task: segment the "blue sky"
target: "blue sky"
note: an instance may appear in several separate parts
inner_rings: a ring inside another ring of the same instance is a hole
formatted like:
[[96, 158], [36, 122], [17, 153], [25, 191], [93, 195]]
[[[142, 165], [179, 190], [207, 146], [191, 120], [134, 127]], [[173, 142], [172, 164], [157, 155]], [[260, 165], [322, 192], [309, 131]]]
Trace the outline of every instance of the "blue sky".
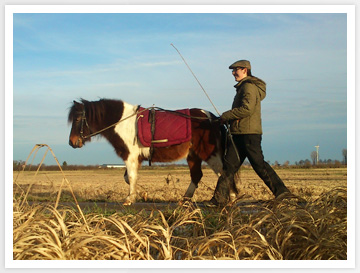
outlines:
[[[35, 143], [46, 143], [52, 148], [60, 163], [83, 164], [122, 163], [105, 139], [97, 138], [83, 148], [75, 150], [67, 144], [70, 128], [67, 122], [68, 109], [74, 99], [97, 100], [102, 97], [121, 99], [129, 103], [173, 109], [197, 107], [216, 112], [175, 50], [169, 44], [174, 44], [181, 52], [220, 112], [230, 109], [235, 94], [234, 79], [228, 66], [239, 58], [251, 60], [253, 74], [267, 82], [267, 96], [262, 103], [263, 137], [263, 149], [266, 160], [282, 163], [288, 160], [293, 163], [302, 159], [309, 159], [315, 145], [320, 145], [320, 159], [342, 159], [342, 150], [347, 146], [347, 13], [177, 13], [116, 13], [112, 14], [50, 13], [16, 13], [13, 18], [13, 160], [25, 160]], [[49, 155], [44, 163], [55, 164]]]

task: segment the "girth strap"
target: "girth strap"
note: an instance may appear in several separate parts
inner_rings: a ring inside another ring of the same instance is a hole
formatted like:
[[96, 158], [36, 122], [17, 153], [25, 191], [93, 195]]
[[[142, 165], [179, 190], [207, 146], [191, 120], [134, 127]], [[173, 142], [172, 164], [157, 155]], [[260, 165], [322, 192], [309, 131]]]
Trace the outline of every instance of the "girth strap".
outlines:
[[149, 166], [151, 166], [152, 157], [153, 153], [153, 145], [155, 130], [155, 122], [156, 118], [155, 117], [155, 112], [156, 114], [155, 108], [151, 108], [149, 112], [149, 120], [148, 120], [151, 125], [151, 144], [150, 149], [149, 162]]

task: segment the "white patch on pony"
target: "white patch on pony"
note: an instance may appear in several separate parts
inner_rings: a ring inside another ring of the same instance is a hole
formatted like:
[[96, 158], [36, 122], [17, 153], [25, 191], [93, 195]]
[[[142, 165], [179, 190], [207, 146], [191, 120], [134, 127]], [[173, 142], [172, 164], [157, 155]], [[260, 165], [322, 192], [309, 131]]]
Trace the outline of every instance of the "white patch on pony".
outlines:
[[213, 155], [206, 161], [207, 163], [219, 178], [221, 176], [223, 169], [223, 164], [222, 160], [221, 155], [217, 154], [215, 155]]
[[124, 109], [123, 114], [121, 119], [119, 123], [115, 126], [114, 130], [121, 138], [123, 140], [129, 151], [129, 155], [125, 162], [127, 170], [127, 177], [124, 178], [129, 182], [129, 194], [126, 199], [124, 205], [129, 205], [136, 201], [136, 182], [138, 177], [139, 159], [139, 154], [145, 157], [149, 157], [150, 149], [143, 146], [139, 144], [137, 137], [136, 115], [136, 111], [138, 107], [129, 104], [123, 101]]
[[150, 148], [142, 146], [141, 143], [139, 143], [137, 135], [136, 116], [136, 111], [138, 107], [127, 103], [123, 101], [124, 109], [123, 114], [119, 124], [114, 128], [116, 133], [121, 137], [125, 144], [128, 148], [130, 153], [129, 156], [138, 158], [139, 155], [141, 155], [148, 159], [150, 152]]
[[197, 187], [193, 181], [192, 180], [184, 196], [186, 198], [192, 198]]

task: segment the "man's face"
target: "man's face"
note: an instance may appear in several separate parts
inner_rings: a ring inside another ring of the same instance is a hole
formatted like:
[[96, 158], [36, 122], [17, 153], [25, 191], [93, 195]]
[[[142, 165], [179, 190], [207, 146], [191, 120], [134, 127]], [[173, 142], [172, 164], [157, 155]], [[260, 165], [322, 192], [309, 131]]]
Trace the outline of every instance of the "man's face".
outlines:
[[232, 70], [232, 73], [235, 79], [235, 81], [239, 82], [240, 81], [247, 76], [247, 68], [243, 68], [237, 67]]

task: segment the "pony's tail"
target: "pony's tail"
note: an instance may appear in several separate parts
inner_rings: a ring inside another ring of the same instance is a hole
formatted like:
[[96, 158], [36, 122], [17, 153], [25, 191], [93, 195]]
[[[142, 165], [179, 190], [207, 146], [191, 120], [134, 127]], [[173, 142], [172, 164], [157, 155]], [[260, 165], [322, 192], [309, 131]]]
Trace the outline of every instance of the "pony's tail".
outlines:
[[220, 147], [218, 147], [221, 152], [221, 157], [223, 164], [226, 152], [227, 146], [227, 142], [229, 141], [228, 136], [228, 132], [226, 126], [220, 123], [220, 121], [219, 117], [217, 117], [212, 113], [211, 112], [202, 110], [208, 117], [210, 122], [219, 128], [215, 127], [215, 128], [219, 130], [220, 136]]

